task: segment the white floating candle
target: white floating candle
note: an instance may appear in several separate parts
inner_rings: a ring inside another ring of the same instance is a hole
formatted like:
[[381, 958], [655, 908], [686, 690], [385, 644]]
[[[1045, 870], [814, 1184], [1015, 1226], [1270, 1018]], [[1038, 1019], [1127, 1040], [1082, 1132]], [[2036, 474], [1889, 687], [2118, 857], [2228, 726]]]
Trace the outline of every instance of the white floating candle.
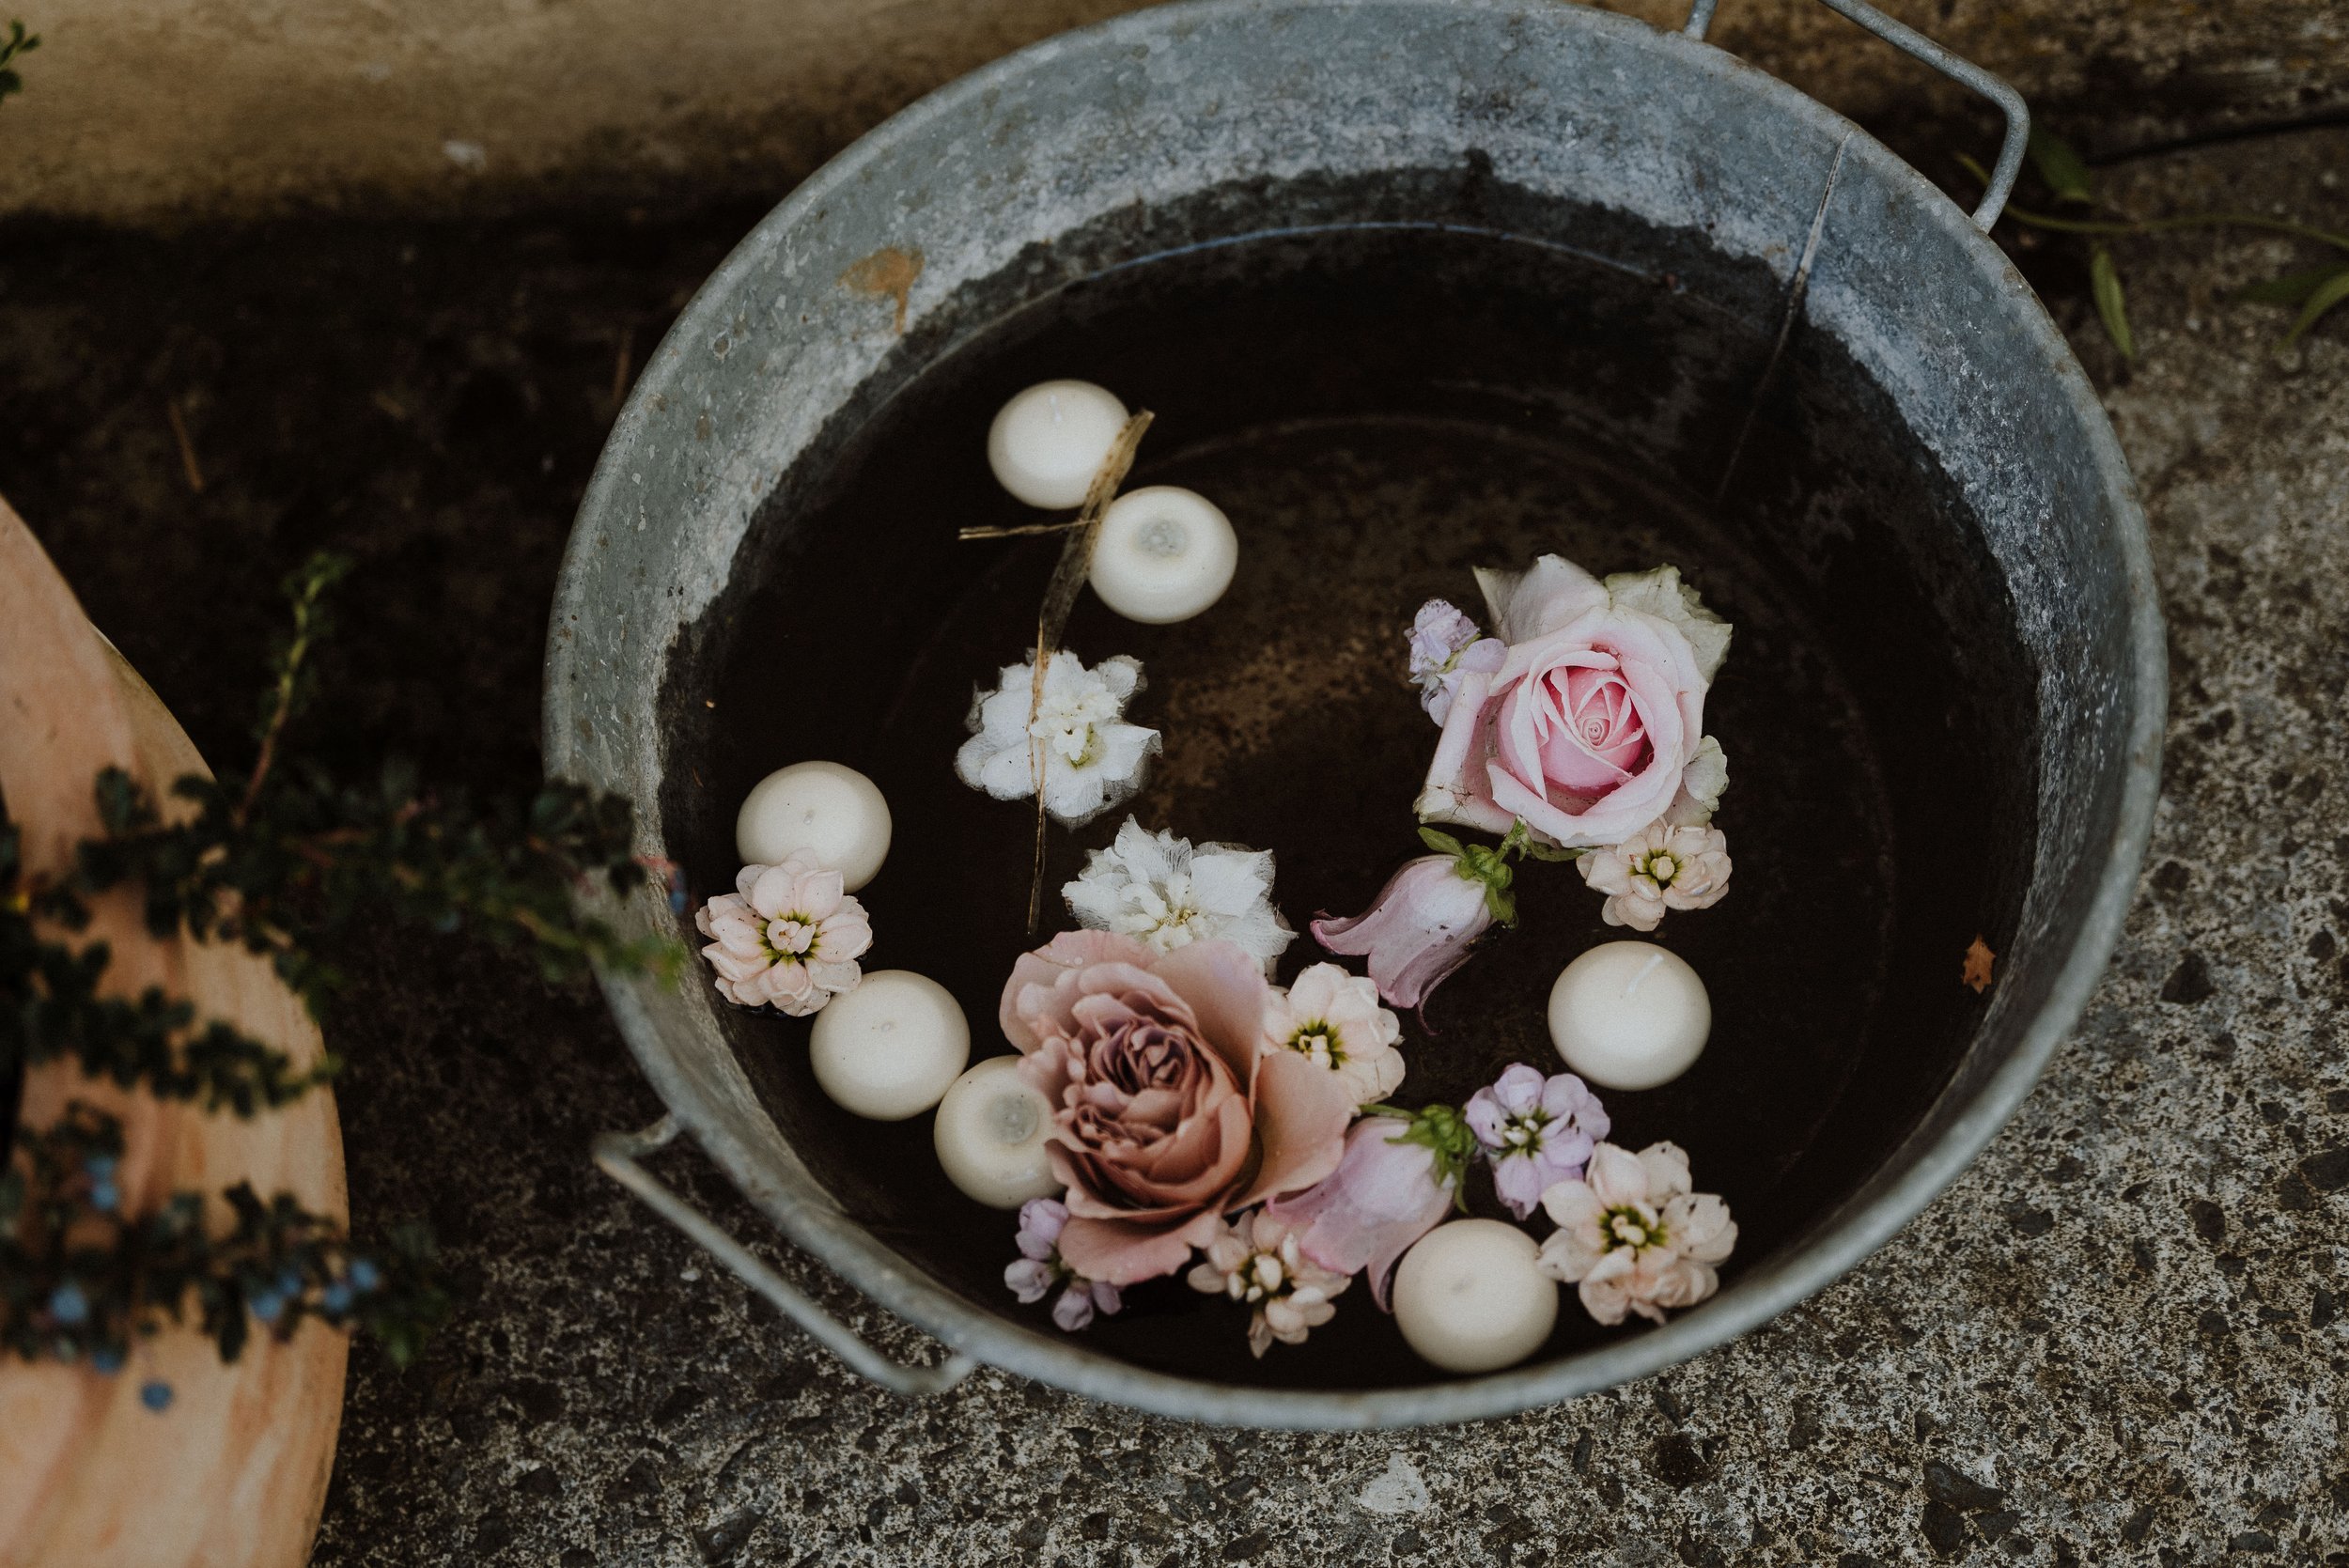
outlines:
[[1178, 487], [1155, 485], [1122, 494], [1104, 513], [1089, 579], [1094, 591], [1109, 607], [1126, 618], [1146, 624], [1167, 624], [1193, 617], [1219, 600], [1233, 580], [1237, 558], [1237, 536], [1226, 515], [1199, 493]]
[[995, 416], [988, 437], [988, 457], [995, 476], [1016, 498], [1032, 506], [1055, 509], [1079, 507], [1129, 416], [1126, 405], [1112, 393], [1088, 381], [1062, 380], [1034, 384], [1012, 397]]
[[840, 763], [811, 761], [789, 766], [766, 776], [747, 796], [737, 816], [737, 850], [744, 864], [778, 864], [795, 853], [803, 853], [823, 868], [841, 872], [847, 892], [854, 893], [872, 880], [886, 858], [893, 831], [892, 816], [882, 794], [867, 776]]
[[1547, 1011], [1552, 1041], [1567, 1066], [1592, 1083], [1606, 1089], [1641, 1090], [1657, 1086], [1682, 1074], [1698, 1059], [1709, 1036], [1711, 1011], [1706, 987], [1691, 967], [1677, 955], [1650, 942], [1624, 940], [1602, 944], [1580, 955], [1564, 969], [1553, 986]]
[[865, 974], [857, 988], [839, 995], [817, 1014], [811, 1039], [811, 1063], [819, 1086], [837, 1104], [855, 1114], [879, 1121], [903, 1121], [937, 1105], [967, 1064], [971, 1040], [966, 1018], [953, 996], [940, 984], [908, 970], [883, 970]]
[[953, 1083], [940, 1103], [934, 1126], [934, 1142], [942, 1169], [957, 1188], [976, 1202], [997, 1209], [1014, 1210], [1029, 1200], [1057, 1194], [1062, 1185], [1053, 1176], [1046, 1146], [1053, 1130], [1053, 1108], [1048, 1096], [1020, 1079], [1017, 1056], [999, 1056], [978, 1062]]
[[1515, 1226], [1489, 1219], [1451, 1220], [1433, 1229], [1405, 1254], [1393, 1279], [1392, 1299], [1396, 1325], [1412, 1349], [1435, 1366], [1453, 1373], [1497, 1371], [1525, 1358], [1547, 1342], [1558, 1313], [1558, 1286], [1535, 1267], [1539, 1249], [1532, 1236]]

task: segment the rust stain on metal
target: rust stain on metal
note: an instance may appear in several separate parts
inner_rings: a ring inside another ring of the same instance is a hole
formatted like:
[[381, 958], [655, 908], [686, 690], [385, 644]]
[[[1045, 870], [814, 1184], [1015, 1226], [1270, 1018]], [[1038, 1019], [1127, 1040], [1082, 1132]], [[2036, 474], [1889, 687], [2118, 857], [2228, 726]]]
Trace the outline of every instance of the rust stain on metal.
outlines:
[[893, 246], [881, 248], [853, 264], [840, 275], [840, 283], [853, 291], [894, 302], [894, 332], [900, 336], [906, 328], [910, 291], [924, 268], [925, 258], [920, 249], [903, 250]]

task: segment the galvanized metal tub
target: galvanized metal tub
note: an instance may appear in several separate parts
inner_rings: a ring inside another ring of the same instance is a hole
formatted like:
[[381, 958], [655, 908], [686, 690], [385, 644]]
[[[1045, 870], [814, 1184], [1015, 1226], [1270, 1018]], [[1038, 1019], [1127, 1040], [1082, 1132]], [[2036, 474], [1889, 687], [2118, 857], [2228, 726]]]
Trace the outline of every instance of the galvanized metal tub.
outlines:
[[[790, 542], [809, 470], [962, 335], [1028, 301], [1159, 254], [1288, 227], [1511, 225], [1542, 244], [1776, 330], [1766, 360], [1744, 366], [1746, 415], [1677, 424], [1650, 407], [1615, 435], [1673, 443], [1667, 459], [1736, 466], [1779, 375], [1815, 344], [1930, 470], [1931, 519], [1891, 518], [1927, 580], [1940, 560], [1977, 562], [2012, 606], [1998, 655], [2019, 672], [2010, 773], [2030, 824], [1994, 990], [1942, 1084], [1874, 1164], [1790, 1240], [1738, 1272], [1716, 1299], [1667, 1325], [1480, 1378], [1342, 1389], [1277, 1389], [1153, 1371], [1034, 1327], [938, 1280], [850, 1214], [779, 1128], [708, 988], [607, 975], [607, 999], [669, 1116], [647, 1132], [602, 1140], [597, 1158], [864, 1373], [909, 1393], [946, 1387], [980, 1360], [1085, 1394], [1181, 1418], [1273, 1427], [1388, 1427], [1501, 1415], [1643, 1375], [1744, 1332], [1848, 1270], [1942, 1189], [2003, 1125], [2078, 1013], [2118, 934], [2151, 822], [2165, 693], [2162, 630], [2132, 484], [2091, 386], [2022, 281], [1965, 212], [1848, 122], [1700, 40], [1710, 3], [1681, 35], [1548, 0], [1211, 0], [1145, 11], [1031, 48], [925, 100], [859, 142], [776, 209], [712, 277], [660, 348], [620, 416], [576, 525], [554, 608], [546, 675], [548, 768], [637, 798], [645, 853], [666, 855], [699, 716], [683, 698], [737, 577]], [[639, 1157], [683, 1131], [801, 1248], [952, 1350], [937, 1364], [906, 1366], [881, 1357], [660, 1184]], [[1828, 3], [2001, 99], [2011, 134], [1979, 223], [1993, 217], [2021, 155], [2021, 107], [2010, 93], [1853, 0]], [[1788, 551], [1830, 551], [1850, 519], [1801, 517], [1800, 497], [1781, 504]], [[621, 911], [633, 929], [678, 933], [677, 918], [649, 891]]]

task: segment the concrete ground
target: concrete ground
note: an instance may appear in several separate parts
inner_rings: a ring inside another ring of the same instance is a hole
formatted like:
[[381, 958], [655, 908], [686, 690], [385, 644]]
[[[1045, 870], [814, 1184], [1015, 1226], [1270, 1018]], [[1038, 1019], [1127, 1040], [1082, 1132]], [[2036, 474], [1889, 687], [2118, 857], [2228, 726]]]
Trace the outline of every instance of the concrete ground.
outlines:
[[[423, 1211], [443, 1235], [464, 1304], [420, 1364], [401, 1373], [360, 1350], [319, 1565], [1299, 1564], [1772, 1564], [2348, 1562], [2349, 1215], [2349, 318], [2279, 356], [2282, 312], [2228, 302], [2237, 285], [2319, 259], [2292, 242], [2229, 233], [2120, 243], [2142, 356], [2124, 365], [2094, 326], [2077, 257], [2041, 246], [2028, 259], [2104, 394], [2142, 486], [2170, 626], [2174, 685], [2164, 798], [2141, 893], [2109, 976], [2035, 1096], [1968, 1175], [1862, 1269], [1754, 1336], [1651, 1381], [1503, 1422], [1385, 1436], [1262, 1436], [1147, 1420], [985, 1371], [946, 1397], [910, 1405], [863, 1386], [585, 1164], [589, 1136], [659, 1114], [596, 1001], [444, 939], [395, 934], [359, 954], [328, 1031], [350, 1063], [341, 1099], [362, 1228]], [[314, 720], [323, 751], [354, 767], [390, 748], [473, 787], [521, 790], [536, 780], [537, 659], [559, 547], [628, 368], [755, 212], [730, 209], [674, 219], [404, 224], [328, 220], [151, 238], [16, 225], [0, 247], [0, 479], [92, 611], [216, 758], [243, 745], [284, 569], [320, 542], [358, 554], [327, 676], [341, 695]], [[2349, 132], [2335, 128], [2140, 159], [2110, 172], [2123, 201], [2148, 214], [2218, 204], [2349, 225]], [[661, 1167], [739, 1233], [757, 1225], [690, 1151]], [[786, 1258], [820, 1299], [900, 1352], [921, 1343]]]

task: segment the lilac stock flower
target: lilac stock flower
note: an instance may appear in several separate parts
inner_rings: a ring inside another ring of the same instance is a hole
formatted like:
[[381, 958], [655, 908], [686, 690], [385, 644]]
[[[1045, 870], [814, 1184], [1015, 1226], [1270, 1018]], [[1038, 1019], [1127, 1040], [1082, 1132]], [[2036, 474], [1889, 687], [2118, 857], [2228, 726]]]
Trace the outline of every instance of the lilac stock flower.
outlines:
[[1351, 919], [1318, 918], [1310, 926], [1315, 937], [1329, 952], [1367, 957], [1368, 973], [1384, 1001], [1396, 1007], [1419, 1008], [1441, 981], [1466, 961], [1471, 945], [1491, 924], [1495, 917], [1486, 882], [1462, 876], [1460, 860], [1449, 853], [1408, 860], [1391, 878], [1368, 910]]
[[1465, 1120], [1493, 1163], [1497, 1193], [1518, 1219], [1529, 1217], [1548, 1187], [1579, 1179], [1596, 1143], [1610, 1131], [1610, 1121], [1597, 1098], [1577, 1075], [1560, 1074], [1545, 1079], [1539, 1069], [1518, 1063], [1506, 1069], [1494, 1084], [1472, 1094], [1465, 1109]]
[[1034, 1304], [1065, 1281], [1066, 1287], [1050, 1311], [1054, 1323], [1066, 1331], [1074, 1332], [1088, 1327], [1097, 1312], [1111, 1316], [1122, 1310], [1122, 1293], [1114, 1284], [1088, 1280], [1073, 1272], [1058, 1255], [1058, 1238], [1068, 1219], [1067, 1207], [1058, 1200], [1044, 1198], [1028, 1201], [1020, 1209], [1017, 1245], [1022, 1256], [1005, 1268], [1004, 1281], [1022, 1304]]
[[1420, 608], [1408, 634], [1408, 675], [1420, 689], [1422, 707], [1439, 726], [1446, 721], [1462, 675], [1472, 671], [1490, 675], [1498, 672], [1506, 656], [1506, 645], [1496, 639], [1482, 639], [1475, 623], [1448, 600], [1431, 599]]
[[1381, 1311], [1389, 1311], [1388, 1291], [1392, 1272], [1403, 1254], [1442, 1219], [1456, 1202], [1462, 1170], [1476, 1145], [1455, 1111], [1445, 1106], [1429, 1106], [1408, 1121], [1385, 1114], [1365, 1115], [1349, 1130], [1345, 1154], [1336, 1171], [1312, 1188], [1268, 1204], [1264, 1213], [1297, 1234], [1302, 1255], [1323, 1268], [1342, 1276], [1366, 1270], [1374, 1300]]

